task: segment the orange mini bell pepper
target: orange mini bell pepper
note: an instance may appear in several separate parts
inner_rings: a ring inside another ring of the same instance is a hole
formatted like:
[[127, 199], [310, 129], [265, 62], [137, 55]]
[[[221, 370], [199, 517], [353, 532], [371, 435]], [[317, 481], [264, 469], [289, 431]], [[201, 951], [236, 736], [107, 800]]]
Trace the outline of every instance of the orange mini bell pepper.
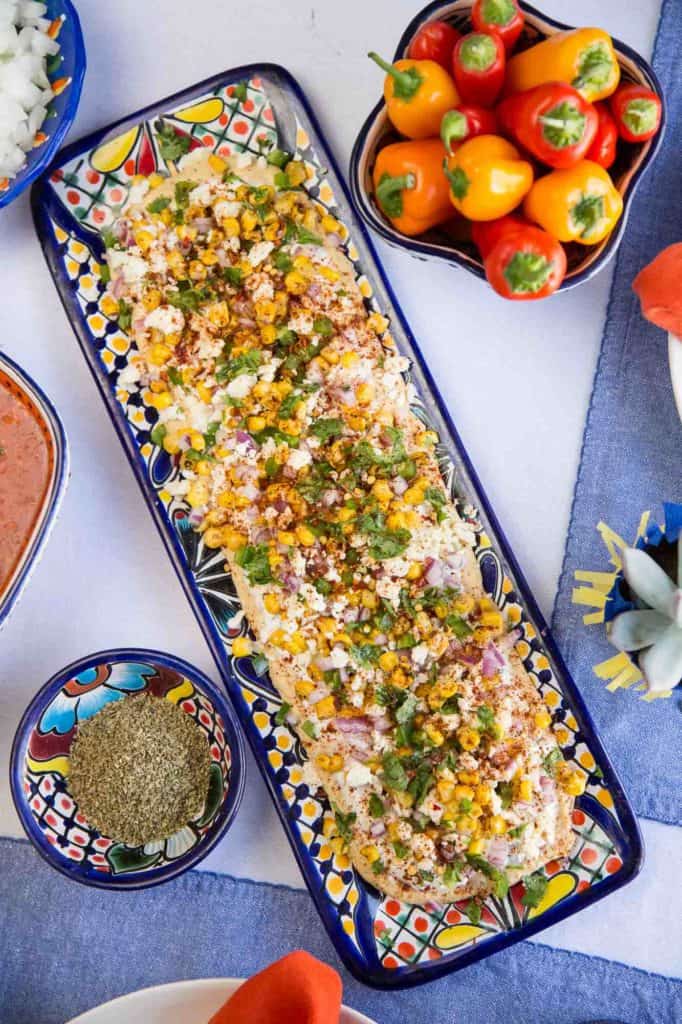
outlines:
[[386, 72], [383, 92], [389, 118], [399, 133], [411, 139], [422, 139], [438, 135], [442, 118], [446, 111], [459, 103], [459, 95], [451, 77], [443, 67], [434, 61], [405, 59], [389, 64], [373, 51], [367, 55]]
[[533, 184], [533, 169], [530, 163], [522, 159], [517, 149], [505, 139], [494, 135], [480, 135], [464, 142], [444, 163], [445, 174], [450, 184], [450, 201], [464, 216], [473, 221], [484, 221], [497, 219], [511, 212], [522, 200]]
[[611, 95], [617, 88], [620, 78], [620, 67], [611, 38], [606, 31], [596, 28], [582, 28], [555, 33], [541, 42], [514, 56], [508, 61], [504, 95], [526, 90], [547, 82], [563, 82], [572, 85], [587, 101], [594, 102]]
[[422, 234], [431, 228], [452, 218], [453, 212], [449, 197], [449, 186], [441, 168], [447, 152], [440, 138], [399, 142], [387, 146], [378, 153], [373, 172], [375, 196], [381, 210], [401, 233], [410, 236]]
[[570, 169], [555, 170], [537, 180], [525, 198], [524, 211], [527, 217], [538, 224], [562, 242], [574, 241], [586, 245], [598, 243], [607, 236], [616, 224], [622, 212], [623, 204], [622, 198], [605, 169], [593, 161], [584, 160]]

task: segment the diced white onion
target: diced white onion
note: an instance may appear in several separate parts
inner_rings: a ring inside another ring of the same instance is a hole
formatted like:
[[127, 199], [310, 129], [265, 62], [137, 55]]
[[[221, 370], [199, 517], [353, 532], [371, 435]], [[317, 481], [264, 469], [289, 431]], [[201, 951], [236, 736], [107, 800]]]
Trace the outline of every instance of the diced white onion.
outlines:
[[58, 53], [60, 45], [47, 34], [51, 22], [45, 16], [47, 10], [46, 5], [35, 0], [0, 0], [0, 178], [13, 179], [26, 164], [26, 155], [34, 146], [36, 137], [47, 115], [47, 108], [53, 96], [46, 70], [46, 59]]

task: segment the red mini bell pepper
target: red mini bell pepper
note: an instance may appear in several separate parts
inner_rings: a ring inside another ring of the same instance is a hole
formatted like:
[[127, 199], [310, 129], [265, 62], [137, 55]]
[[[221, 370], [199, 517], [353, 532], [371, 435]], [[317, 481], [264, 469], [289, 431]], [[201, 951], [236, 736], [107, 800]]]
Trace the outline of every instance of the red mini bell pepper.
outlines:
[[487, 280], [495, 291], [504, 298], [512, 300], [534, 300], [544, 298], [556, 291], [565, 277], [567, 262], [563, 246], [549, 233], [515, 215], [511, 215], [483, 225], [483, 231], [478, 230], [472, 235], [481, 249]]
[[465, 140], [479, 135], [488, 134], [494, 135], [498, 133], [498, 127], [497, 118], [493, 110], [471, 104], [460, 104], [445, 114], [441, 123], [440, 135], [447, 151], [452, 153], [457, 145]]
[[594, 104], [598, 119], [597, 131], [593, 141], [586, 155], [586, 159], [593, 161], [607, 170], [615, 162], [618, 138], [618, 128], [607, 103], [601, 101]]
[[414, 60], [431, 60], [441, 65], [450, 73], [454, 48], [461, 35], [458, 31], [446, 22], [436, 20], [428, 23], [419, 30], [410, 44], [408, 50], [408, 57]]
[[478, 32], [465, 35], [456, 44], [453, 55], [453, 71], [455, 82], [461, 97], [465, 102], [487, 107], [493, 106], [498, 97], [504, 82], [506, 58], [504, 45], [499, 35]]
[[480, 221], [472, 222], [471, 229], [471, 236], [474, 243], [477, 247], [483, 260], [485, 260], [491, 250], [495, 246], [502, 236], [511, 230], [517, 230], [530, 226], [531, 222], [518, 214], [513, 213], [491, 221]]
[[651, 90], [642, 85], [628, 84], [620, 87], [610, 99], [611, 109], [616, 121], [621, 138], [625, 141], [635, 143], [647, 141], [658, 131], [662, 114], [662, 106], [660, 98]]
[[510, 53], [517, 41], [524, 25], [524, 16], [520, 9], [516, 0], [476, 0], [472, 10], [471, 18], [474, 29], [478, 32], [496, 32], [501, 38], [507, 53]]
[[596, 135], [598, 124], [598, 116], [592, 104], [587, 101], [570, 85], [559, 82], [549, 82], [510, 96], [499, 105], [497, 112], [500, 125], [518, 143], [537, 159], [551, 167], [565, 169], [573, 166], [584, 158]]

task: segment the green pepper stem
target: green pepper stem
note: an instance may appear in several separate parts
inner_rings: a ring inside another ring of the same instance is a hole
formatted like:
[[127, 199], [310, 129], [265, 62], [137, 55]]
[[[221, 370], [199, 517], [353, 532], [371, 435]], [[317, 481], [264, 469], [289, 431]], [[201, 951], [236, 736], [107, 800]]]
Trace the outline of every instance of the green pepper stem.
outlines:
[[458, 110], [450, 110], [444, 115], [441, 124], [441, 128], [440, 132], [441, 138], [448, 152], [452, 152], [452, 144], [460, 141], [466, 137], [468, 133], [468, 120], [465, 114]]
[[387, 216], [394, 218], [401, 216], [403, 209], [402, 191], [416, 188], [416, 178], [414, 174], [408, 173], [398, 176], [392, 176], [385, 172], [376, 189], [376, 196], [379, 206]]
[[421, 86], [423, 78], [415, 66], [402, 72], [392, 64], [386, 61], [372, 50], [367, 56], [372, 60], [394, 80], [394, 93], [397, 98], [407, 100], [412, 99]]
[[485, 23], [504, 27], [512, 20], [516, 12], [516, 8], [512, 0], [484, 0], [482, 13]]

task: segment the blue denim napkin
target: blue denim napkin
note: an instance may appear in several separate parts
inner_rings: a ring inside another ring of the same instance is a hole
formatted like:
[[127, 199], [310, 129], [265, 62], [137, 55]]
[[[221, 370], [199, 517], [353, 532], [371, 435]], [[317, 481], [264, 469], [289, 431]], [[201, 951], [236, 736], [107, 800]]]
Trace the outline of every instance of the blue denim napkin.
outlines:
[[0, 1018], [3, 1024], [60, 1024], [102, 1002], [137, 989], [176, 980], [205, 977], [249, 976], [293, 949], [302, 948], [335, 967], [343, 978], [345, 1003], [373, 1018], [379, 1024], [570, 1024], [600, 1018], [616, 1018], [632, 1024], [671, 1024], [682, 1019], [682, 982], [597, 959], [527, 942], [427, 987], [397, 992], [377, 992], [360, 985], [342, 968], [307, 892], [194, 870], [158, 888], [126, 893], [102, 891], [72, 883], [47, 866], [26, 842], [0, 838], [0, 932], [2, 940], [0, 979]]
[[594, 717], [599, 732], [638, 814], [682, 825], [682, 723], [678, 690], [672, 699], [643, 703], [631, 689], [607, 693], [604, 681], [595, 678], [592, 667], [617, 653], [607, 641], [603, 627], [583, 625], [582, 616], [588, 609], [571, 604], [575, 569], [609, 570], [608, 555], [596, 531], [597, 522], [604, 521], [626, 540], [633, 541], [642, 511], [650, 510], [660, 518], [662, 501], [682, 501], [682, 427], [674, 403], [667, 362], [667, 335], [640, 317], [639, 303], [630, 286], [635, 276], [663, 247], [682, 240], [682, 162], [680, 156], [680, 132], [682, 128], [682, 78], [679, 59], [682, 52], [682, 1], [664, 0], [652, 62], [662, 84], [669, 120], [663, 146], [634, 199], [627, 229], [618, 254], [605, 328], [587, 421], [561, 580], [553, 617], [553, 632]]

